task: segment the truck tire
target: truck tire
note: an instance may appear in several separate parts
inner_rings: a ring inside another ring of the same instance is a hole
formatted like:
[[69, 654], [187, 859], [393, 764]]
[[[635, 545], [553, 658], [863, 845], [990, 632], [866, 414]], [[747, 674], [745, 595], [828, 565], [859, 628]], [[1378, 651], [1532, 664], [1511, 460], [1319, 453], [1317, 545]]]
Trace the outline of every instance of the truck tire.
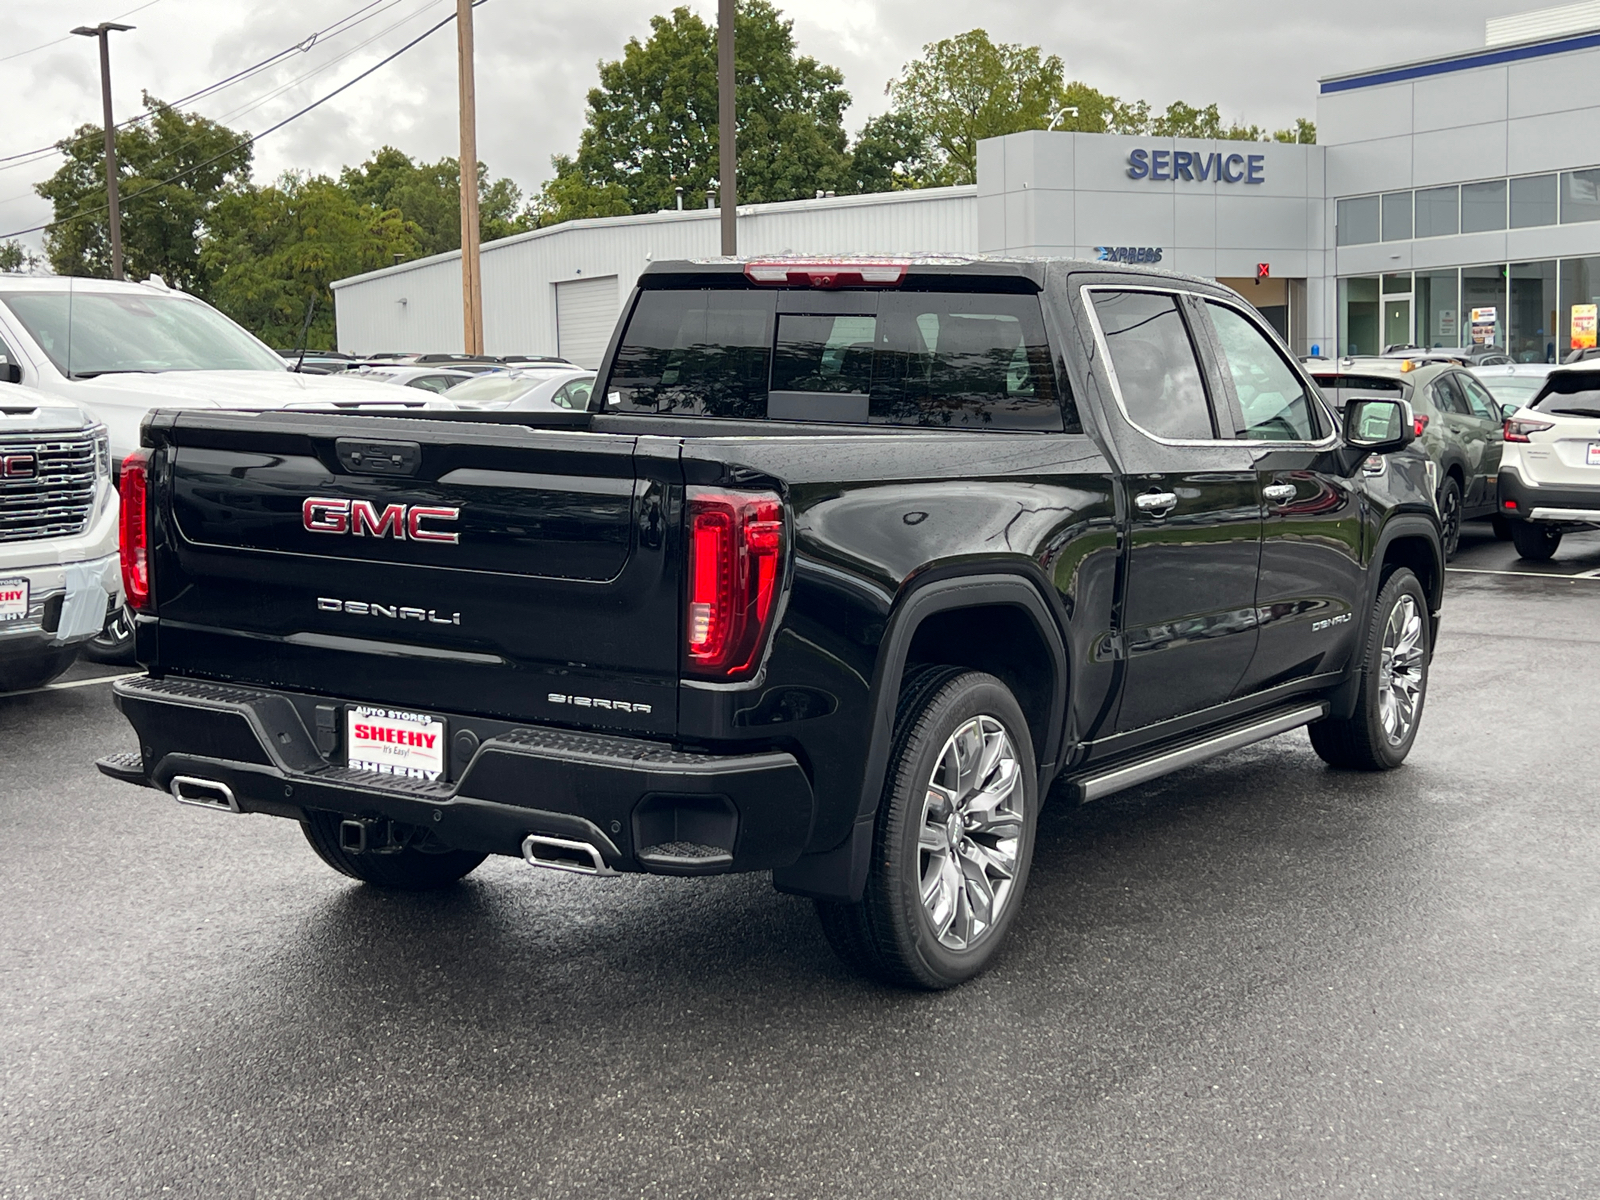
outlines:
[[1518, 556], [1524, 560], [1536, 562], [1548, 561], [1558, 549], [1562, 539], [1562, 530], [1544, 524], [1522, 520], [1511, 523], [1511, 537]]
[[1400, 567], [1387, 578], [1378, 596], [1369, 627], [1355, 711], [1348, 719], [1326, 718], [1308, 727], [1313, 748], [1326, 763], [1339, 768], [1374, 771], [1400, 767], [1412, 747], [1422, 717], [1431, 652], [1427, 598], [1413, 571]]
[[817, 901], [818, 915], [830, 944], [847, 964], [862, 973], [899, 986], [938, 990], [962, 983], [988, 967], [1019, 911], [1031, 861], [1038, 810], [1037, 776], [1030, 734], [1022, 711], [1007, 686], [992, 676], [959, 668], [937, 667], [919, 669], [902, 687], [865, 893], [860, 902]]
[[77, 646], [40, 649], [24, 654], [6, 654], [0, 657], [0, 693], [30, 690], [44, 686], [62, 674], [77, 660]]
[[1447, 562], [1453, 560], [1459, 548], [1463, 515], [1463, 499], [1461, 487], [1453, 475], [1448, 475], [1439, 489], [1438, 506], [1441, 521], [1444, 557]]
[[378, 887], [406, 891], [426, 891], [447, 888], [477, 868], [487, 856], [466, 851], [445, 848], [423, 849], [430, 835], [427, 830], [415, 829], [417, 836], [401, 849], [382, 852], [351, 853], [341, 846], [340, 826], [346, 818], [339, 814], [311, 809], [301, 823], [303, 834], [319, 858], [340, 873]]

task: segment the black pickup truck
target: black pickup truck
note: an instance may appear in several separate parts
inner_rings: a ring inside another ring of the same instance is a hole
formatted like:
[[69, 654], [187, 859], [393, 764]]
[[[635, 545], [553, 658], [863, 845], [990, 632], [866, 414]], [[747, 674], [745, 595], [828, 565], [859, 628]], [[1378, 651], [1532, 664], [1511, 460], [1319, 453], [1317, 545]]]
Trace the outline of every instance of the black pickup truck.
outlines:
[[328, 865], [373, 885], [417, 889], [449, 885], [494, 853], [584, 874], [770, 871], [779, 890], [814, 898], [830, 942], [852, 966], [908, 986], [949, 987], [982, 969], [1017, 916], [1045, 794], [1087, 801], [1302, 725], [1329, 764], [1376, 771], [1402, 763], [1420, 720], [1443, 580], [1435, 491], [1404, 400], [1354, 401], [1338, 429], [1318, 390], [1248, 304], [1209, 281], [1073, 260], [776, 260], [655, 263], [639, 280], [599, 371], [592, 412], [394, 415], [156, 411], [123, 471], [126, 583], [144, 675], [114, 687], [141, 749], [100, 761], [102, 771], [199, 806], [291, 817]]

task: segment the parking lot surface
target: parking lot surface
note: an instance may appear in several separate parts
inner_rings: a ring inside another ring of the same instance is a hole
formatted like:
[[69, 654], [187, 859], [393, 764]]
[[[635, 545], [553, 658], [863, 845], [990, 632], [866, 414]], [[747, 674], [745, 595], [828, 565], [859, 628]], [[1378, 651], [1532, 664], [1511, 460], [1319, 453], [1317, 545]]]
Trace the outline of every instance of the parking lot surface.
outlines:
[[1600, 828], [1591, 751], [1600, 738], [1600, 534], [1571, 536], [1552, 562], [1534, 568], [1472, 526], [1450, 577], [1422, 733], [1406, 767], [1381, 777], [1328, 771], [1299, 731], [1082, 809], [1060, 800], [1044, 811], [1026, 908], [996, 969], [954, 993], [912, 996], [860, 983], [834, 961], [805, 902], [773, 893], [765, 878], [580, 880], [493, 859], [455, 890], [432, 896], [382, 895], [334, 874], [314, 858], [293, 823], [191, 810], [96, 775], [93, 758], [134, 745], [96, 669], [78, 668], [63, 687], [0, 701], [0, 914], [0, 1197], [435, 1196], [1559, 1197], [1600, 1195]]

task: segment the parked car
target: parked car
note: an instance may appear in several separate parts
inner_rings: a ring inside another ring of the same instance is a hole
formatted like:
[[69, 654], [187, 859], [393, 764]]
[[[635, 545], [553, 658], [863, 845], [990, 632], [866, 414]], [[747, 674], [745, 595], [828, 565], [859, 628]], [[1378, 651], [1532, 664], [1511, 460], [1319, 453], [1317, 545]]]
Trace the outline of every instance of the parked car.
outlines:
[[1552, 370], [1534, 399], [1508, 417], [1504, 427], [1505, 454], [1500, 469], [1498, 491], [1501, 516], [1510, 523], [1511, 538], [1520, 557], [1532, 561], [1547, 561], [1558, 548], [1566, 531], [1600, 528], [1600, 403], [1600, 365], [1599, 361]]
[[[102, 632], [110, 614], [122, 608], [122, 586], [118, 552], [118, 497], [111, 480], [111, 459], [107, 432], [78, 409], [30, 388], [14, 385], [0, 391], [0, 692], [39, 687], [68, 669], [84, 644]], [[11, 364], [0, 356], [0, 369]]]
[[500, 356], [498, 360], [507, 365], [515, 366], [538, 365], [545, 364], [558, 366], [577, 367], [564, 357], [549, 355], [509, 354]]
[[368, 356], [356, 360], [356, 366], [421, 366], [457, 370], [472, 374], [477, 374], [500, 371], [504, 365], [501, 360], [491, 356], [438, 352], [434, 353], [388, 353]]
[[478, 377], [476, 372], [455, 369], [423, 366], [380, 366], [366, 365], [349, 373], [350, 378], [412, 388], [439, 394], [444, 393], [459, 384]]
[[947, 988], [984, 969], [1019, 913], [1045, 793], [1091, 800], [1299, 726], [1329, 764], [1373, 771], [1400, 766], [1418, 735], [1445, 574], [1431, 481], [1404, 398], [1352, 399], [1340, 427], [1252, 306], [1214, 282], [1110, 264], [942, 258], [908, 262], [655, 262], [640, 276], [615, 350], [601, 366], [602, 412], [428, 413], [402, 422], [345, 414], [160, 413], [124, 471], [149, 482], [124, 555], [158, 565], [135, 599], [143, 677], [113, 685], [141, 749], [100, 760], [102, 772], [213, 810], [298, 819], [314, 851], [335, 870], [379, 886], [419, 889], [450, 885], [493, 853], [580, 875], [769, 872], [778, 889], [814, 898], [829, 941], [857, 969], [908, 987]]
[[1553, 365], [1542, 363], [1510, 363], [1490, 366], [1472, 366], [1472, 374], [1478, 378], [1505, 410], [1514, 410], [1530, 401], [1542, 386]]
[[356, 362], [351, 356], [329, 351], [302, 351], [291, 349], [280, 349], [275, 352], [286, 362], [291, 370], [309, 374], [340, 374], [350, 369]]
[[[343, 409], [448, 406], [448, 401], [360, 381], [292, 372], [280, 356], [208, 304], [160, 283], [0, 274], [0, 355], [8, 360], [0, 376], [0, 398], [6, 384], [26, 384], [49, 395], [53, 402], [74, 405], [107, 428], [114, 466], [139, 445], [139, 426], [151, 408], [338, 408]], [[120, 613], [83, 653], [100, 661], [124, 661], [131, 653], [129, 625]]]
[[533, 411], [554, 409], [583, 411], [588, 408], [595, 377], [594, 373], [566, 365], [551, 364], [540, 368], [515, 368], [499, 374], [479, 378], [452, 393], [451, 400], [462, 409]]
[[1313, 378], [1340, 411], [1354, 397], [1403, 398], [1412, 408], [1417, 441], [1437, 469], [1437, 493], [1447, 560], [1455, 556], [1464, 519], [1497, 518], [1496, 481], [1501, 455], [1503, 409], [1473, 373], [1447, 358], [1435, 361], [1375, 357], [1341, 360], [1335, 372], [1319, 366], [1312, 369]]

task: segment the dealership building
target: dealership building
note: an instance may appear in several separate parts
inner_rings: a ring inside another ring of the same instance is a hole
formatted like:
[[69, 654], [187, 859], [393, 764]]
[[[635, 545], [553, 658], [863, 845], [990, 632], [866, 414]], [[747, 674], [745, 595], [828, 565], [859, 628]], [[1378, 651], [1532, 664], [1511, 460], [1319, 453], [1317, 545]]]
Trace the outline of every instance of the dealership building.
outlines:
[[[1484, 47], [1323, 78], [1317, 100], [1317, 146], [1045, 132], [1020, 133], [980, 143], [976, 186], [739, 206], [740, 253], [989, 253], [1132, 261], [1220, 280], [1255, 304], [1298, 353], [1374, 353], [1389, 345], [1496, 345], [1520, 361], [1556, 361], [1574, 344], [1593, 345], [1600, 274], [1600, 0], [1489, 20]], [[572, 222], [485, 244], [482, 259], [486, 348], [491, 353], [559, 353], [583, 365], [596, 365], [634, 279], [652, 260], [714, 256], [720, 239], [717, 211], [692, 209]], [[460, 257], [458, 253], [417, 260], [334, 283], [341, 351], [461, 350]]]

